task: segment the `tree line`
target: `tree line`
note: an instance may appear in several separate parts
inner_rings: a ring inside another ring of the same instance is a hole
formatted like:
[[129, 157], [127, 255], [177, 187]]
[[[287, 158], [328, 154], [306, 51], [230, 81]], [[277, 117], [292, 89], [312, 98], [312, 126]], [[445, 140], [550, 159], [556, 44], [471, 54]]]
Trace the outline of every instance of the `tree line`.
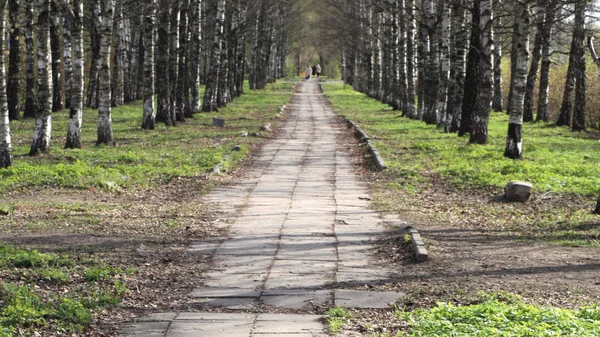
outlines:
[[[447, 132], [469, 137], [468, 144], [486, 144], [488, 140], [488, 121], [492, 110], [505, 110], [509, 116], [504, 156], [513, 159], [523, 159], [523, 123], [538, 121], [554, 122], [558, 126], [569, 126], [572, 131], [586, 131], [586, 48], [596, 64], [600, 67], [600, 59], [595, 52], [591, 27], [593, 10], [592, 3], [586, 0], [327, 0], [325, 19], [328, 23], [329, 40], [340, 46], [343, 80], [357, 90], [401, 110], [403, 116], [438, 126]], [[568, 60], [565, 85], [562, 89], [562, 104], [555, 120], [550, 121], [548, 107], [551, 65], [556, 60], [566, 56]], [[508, 100], [503, 100], [502, 72], [508, 70], [510, 77]], [[511, 69], [502, 69], [503, 51], [507, 51]], [[595, 211], [600, 214], [600, 197]]]
[[[553, 53], [566, 52], [569, 56], [567, 78], [557, 125], [567, 125], [577, 131], [586, 129], [586, 66], [585, 62], [586, 14], [590, 4], [587, 0], [445, 0], [327, 0], [328, 10], [333, 13], [330, 17], [337, 29], [335, 33], [342, 48], [342, 62], [343, 80], [357, 90], [401, 110], [404, 116], [440, 126], [447, 132], [456, 132], [461, 136], [468, 134], [470, 144], [486, 144], [488, 137], [488, 121], [491, 110], [506, 110], [510, 115], [504, 156], [515, 159], [522, 159], [522, 123], [538, 120], [548, 121], [548, 92], [550, 67]], [[507, 106], [503, 104], [501, 57], [503, 49], [508, 49], [510, 56], [510, 81]], [[568, 38], [571, 42], [568, 50], [562, 46]], [[590, 49], [594, 57], [593, 44], [589, 43]]]
[[[9, 121], [24, 118], [36, 119], [29, 155], [34, 156], [50, 152], [53, 112], [69, 108], [69, 120], [65, 148], [82, 148], [81, 126], [84, 107], [98, 110], [96, 145], [114, 145], [111, 110], [116, 106], [143, 99], [143, 110], [140, 115], [142, 129], [154, 129], [157, 122], [173, 127], [200, 112], [217, 111], [242, 94], [246, 74], [252, 89], [260, 89], [284, 75], [287, 41], [287, 21], [293, 9], [292, 1], [255, 0], [0, 0], [0, 17], [8, 19], [0, 21], [0, 169], [13, 164]], [[200, 85], [205, 84], [204, 96], [200, 97]], [[8, 72], [5, 71], [5, 55], [8, 55]]]

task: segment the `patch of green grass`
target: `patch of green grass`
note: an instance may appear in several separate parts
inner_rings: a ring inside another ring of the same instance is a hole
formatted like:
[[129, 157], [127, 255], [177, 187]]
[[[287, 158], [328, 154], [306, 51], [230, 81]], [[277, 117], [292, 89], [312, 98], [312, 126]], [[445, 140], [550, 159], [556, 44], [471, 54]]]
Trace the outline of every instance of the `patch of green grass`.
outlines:
[[[77, 188], [81, 189], [98, 188], [114, 191], [141, 187], [145, 188], [179, 177], [197, 177], [209, 171], [227, 155], [235, 145], [250, 146], [259, 140], [252, 137], [241, 137], [240, 131], [257, 131], [266, 121], [273, 122], [280, 106], [290, 100], [292, 82], [278, 82], [263, 90], [251, 90], [246, 86], [245, 94], [218, 112], [198, 114], [173, 128], [160, 124], [152, 131], [141, 129], [142, 107], [141, 101], [131, 105], [125, 105], [112, 109], [113, 129], [116, 147], [95, 146], [97, 113], [93, 110], [85, 110], [82, 125], [83, 149], [63, 149], [68, 125], [68, 110], [53, 113], [53, 123], [51, 153], [40, 157], [28, 157], [28, 153], [35, 122], [29, 118], [11, 123], [11, 134], [13, 142], [14, 166], [0, 170], [0, 192], [36, 187]], [[247, 150], [230, 156], [230, 165], [234, 165], [247, 155]], [[220, 128], [212, 126], [212, 117], [225, 117], [226, 127]]]
[[492, 113], [489, 125], [489, 144], [484, 146], [478, 145], [467, 145], [468, 139], [445, 133], [434, 126], [427, 125], [423, 122], [399, 117], [400, 112], [394, 111], [388, 106], [355, 91], [351, 87], [340, 84], [324, 83], [325, 92], [338, 112], [353, 120], [373, 138], [390, 170], [387, 175], [399, 184], [416, 176], [436, 174], [459, 187], [486, 187], [490, 186], [503, 187], [511, 180], [526, 180], [532, 182], [536, 193], [548, 191], [586, 195], [596, 195], [600, 189], [600, 183], [597, 178], [600, 174], [600, 142], [590, 138], [589, 134], [570, 131], [563, 127], [558, 127], [545, 123], [527, 123], [523, 125], [523, 152], [525, 159], [521, 161], [508, 159], [503, 156], [508, 122], [508, 116], [503, 113]]
[[102, 265], [98, 266], [94, 266], [86, 270], [83, 275], [85, 282], [94, 282], [106, 280], [115, 275], [122, 273], [120, 269], [111, 267], [106, 265]]
[[335, 307], [329, 309], [327, 313], [326, 320], [329, 330], [333, 333], [339, 332], [345, 321], [351, 319], [352, 315], [348, 309], [339, 306]]
[[[492, 113], [489, 125], [489, 143], [485, 145], [467, 145], [468, 138], [446, 133], [432, 125], [427, 125], [423, 122], [400, 117], [401, 113], [342, 84], [326, 83], [322, 85], [337, 112], [353, 120], [373, 139], [387, 166], [387, 170], [377, 173], [377, 181], [373, 186], [375, 193], [374, 204], [385, 212], [408, 212], [418, 221], [428, 221], [459, 226], [473, 226], [517, 240], [550, 242], [554, 244], [600, 246], [600, 229], [596, 215], [591, 214], [592, 205], [600, 190], [600, 144], [595, 133], [571, 132], [566, 128], [546, 123], [524, 123], [523, 128], [524, 160], [514, 160], [503, 157], [508, 121], [507, 115], [501, 112]], [[527, 204], [495, 202], [487, 199], [500, 194], [507, 183], [513, 180], [526, 180], [534, 184], [534, 199]], [[426, 205], [410, 204], [405, 201], [409, 197], [431, 202]]]
[[[31, 335], [40, 328], [49, 329], [57, 333], [70, 335], [80, 333], [89, 325], [96, 311], [100, 310], [105, 306], [118, 304], [123, 296], [129, 291], [125, 282], [114, 280], [124, 273], [119, 268], [115, 268], [90, 260], [76, 261], [68, 255], [51, 253], [41, 253], [36, 250], [19, 249], [8, 245], [0, 245], [0, 278], [7, 281], [0, 284], [0, 336], [10, 336], [17, 329], [26, 335]], [[30, 285], [44, 283], [44, 287], [34, 287]], [[134, 272], [135, 267], [127, 267], [128, 272]]]
[[467, 306], [456, 306], [451, 304], [439, 303], [437, 307], [430, 309], [420, 309], [410, 312], [398, 310], [396, 314], [398, 318], [409, 323], [409, 329], [404, 336], [434, 337], [441, 336], [498, 337], [503, 336], [532, 337], [568, 336], [587, 337], [598, 336], [600, 332], [600, 309], [597, 305], [583, 308], [579, 310], [572, 310], [548, 307], [540, 307], [524, 303], [521, 299], [513, 295], [501, 294], [491, 294], [482, 298], [480, 303]]

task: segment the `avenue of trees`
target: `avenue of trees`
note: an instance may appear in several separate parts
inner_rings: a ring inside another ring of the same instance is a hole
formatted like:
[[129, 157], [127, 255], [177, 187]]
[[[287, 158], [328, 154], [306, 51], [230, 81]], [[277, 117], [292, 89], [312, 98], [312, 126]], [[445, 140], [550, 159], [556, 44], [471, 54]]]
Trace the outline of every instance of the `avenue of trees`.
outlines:
[[[269, 83], [284, 76], [287, 40], [287, 22], [293, 7], [291, 1], [258, 0], [0, 0], [0, 29], [0, 168], [10, 167], [13, 161], [9, 121], [24, 118], [36, 119], [29, 155], [34, 156], [50, 152], [53, 112], [69, 108], [69, 119], [65, 148], [82, 148], [81, 126], [84, 107], [98, 110], [96, 145], [114, 145], [111, 111], [113, 107], [140, 99], [144, 109], [140, 112], [141, 128], [154, 129], [157, 123], [174, 126], [199, 112], [217, 111], [242, 94], [245, 77], [249, 79], [251, 89], [263, 89]], [[200, 84], [206, 84], [204, 97], [200, 97]]]
[[[509, 115], [504, 156], [513, 159], [523, 159], [523, 123], [538, 121], [554, 122], [558, 126], [567, 126], [574, 131], [583, 131], [587, 128], [586, 83], [586, 48], [595, 64], [600, 65], [593, 43], [593, 3], [586, 0], [327, 0], [325, 5], [329, 24], [330, 41], [335, 41], [341, 50], [343, 80], [359, 91], [402, 111], [403, 116], [439, 126], [446, 132], [469, 136], [468, 144], [486, 144], [488, 140], [488, 121], [492, 110], [505, 110]], [[551, 64], [562, 58], [568, 64], [560, 111], [548, 111]], [[507, 97], [503, 92], [502, 72], [510, 74]], [[506, 63], [502, 62], [502, 52], [506, 53]], [[600, 213], [600, 197], [596, 212]], [[550, 115], [559, 117], [550, 121]]]
[[[586, 29], [586, 13], [590, 13], [591, 4], [585, 0], [385, 0], [328, 0], [328, 10], [336, 13], [329, 18], [335, 22], [342, 51], [343, 80], [357, 90], [401, 110], [404, 116], [440, 126], [447, 132], [456, 132], [461, 136], [469, 134], [469, 144], [486, 144], [488, 139], [488, 122], [491, 110], [506, 110], [510, 115], [504, 156], [515, 159], [522, 159], [522, 123], [538, 120], [549, 121], [548, 102], [549, 75], [553, 54], [568, 54], [568, 69], [561, 110], [556, 125], [569, 125], [573, 131], [586, 130], [586, 36], [592, 36]], [[502, 78], [502, 52], [506, 49], [510, 59], [510, 81], [507, 105], [503, 105]], [[590, 41], [591, 56], [597, 59]]]

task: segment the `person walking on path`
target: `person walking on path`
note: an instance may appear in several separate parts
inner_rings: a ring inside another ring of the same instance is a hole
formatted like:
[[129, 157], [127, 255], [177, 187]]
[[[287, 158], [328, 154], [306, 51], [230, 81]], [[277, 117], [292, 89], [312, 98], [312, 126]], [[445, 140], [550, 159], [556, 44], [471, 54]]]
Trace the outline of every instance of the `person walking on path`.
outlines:
[[321, 64], [317, 64], [315, 68], [316, 68], [316, 74], [315, 74], [317, 78], [320, 77], [320, 76], [322, 69], [320, 65]]
[[309, 66], [308, 66], [305, 71], [305, 78], [308, 79], [309, 79], [312, 73], [312, 68]]
[[317, 75], [317, 69], [316, 65], [313, 65], [312, 68], [312, 73], [313, 77], [316, 77]]

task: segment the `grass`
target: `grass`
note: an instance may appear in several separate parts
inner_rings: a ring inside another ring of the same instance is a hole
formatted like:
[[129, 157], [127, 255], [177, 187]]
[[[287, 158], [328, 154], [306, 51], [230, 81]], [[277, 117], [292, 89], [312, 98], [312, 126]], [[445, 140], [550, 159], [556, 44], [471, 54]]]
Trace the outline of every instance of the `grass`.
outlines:
[[[526, 123], [523, 127], [523, 146], [524, 160], [511, 160], [503, 156], [508, 122], [508, 116], [501, 112], [492, 112], [489, 127], [489, 145], [467, 145], [468, 139], [459, 137], [422, 122], [401, 117], [399, 112], [342, 84], [324, 82], [324, 90], [337, 112], [353, 120], [373, 139], [388, 168], [374, 177], [375, 203], [383, 211], [398, 213], [412, 212], [417, 218], [442, 224], [468, 224], [519, 240], [534, 240], [574, 246], [600, 246], [600, 229], [596, 216], [591, 214], [592, 204], [600, 190], [600, 143], [595, 132], [570, 132], [567, 128], [545, 123]], [[484, 200], [503, 193], [503, 187], [511, 180], [526, 180], [534, 185], [534, 200], [526, 204], [494, 203]], [[411, 205], [405, 201], [408, 197], [420, 199]]]
[[325, 318], [328, 327], [330, 332], [335, 333], [339, 333], [345, 321], [353, 318], [350, 312], [347, 308], [336, 306], [338, 307], [333, 307], [329, 309]]
[[[82, 130], [84, 149], [63, 149], [68, 125], [68, 114], [67, 110], [53, 114], [53, 123], [51, 153], [40, 157], [29, 157], [28, 154], [35, 121], [29, 119], [11, 122], [11, 131], [13, 143], [14, 166], [0, 170], [0, 192], [38, 187], [75, 188], [81, 189], [96, 188], [110, 190], [145, 188], [179, 177], [197, 177], [209, 171], [229, 154], [235, 145], [243, 145], [240, 150], [229, 157], [228, 166], [234, 165], [248, 154], [249, 148], [257, 140], [240, 136], [241, 131], [257, 131], [265, 120], [273, 119], [280, 106], [289, 100], [292, 83], [280, 82], [269, 86], [266, 90], [254, 91], [247, 89], [244, 95], [216, 113], [202, 113], [175, 127], [169, 127], [159, 124], [154, 131], [141, 130], [142, 107], [141, 102], [131, 105], [125, 105], [113, 109], [113, 131], [117, 147], [95, 146], [97, 112], [85, 109]], [[226, 128], [212, 127], [212, 119], [215, 115], [226, 119]], [[0, 205], [0, 211], [10, 210], [10, 205]]]
[[504, 187], [509, 180], [524, 180], [532, 182], [536, 193], [548, 191], [586, 195], [596, 195], [600, 190], [600, 158], [597, 154], [600, 150], [600, 142], [586, 133], [571, 132], [564, 128], [545, 123], [526, 123], [523, 129], [523, 151], [525, 159], [521, 161], [508, 159], [503, 156], [508, 122], [508, 116], [500, 112], [492, 113], [489, 126], [489, 144], [484, 146], [476, 145], [466, 145], [468, 139], [449, 134], [421, 122], [398, 117], [399, 112], [360, 93], [353, 91], [351, 87], [338, 84], [324, 83], [326, 94], [332, 101], [336, 109], [359, 124], [369, 135], [375, 138], [377, 147], [381, 152], [390, 168], [399, 176], [395, 183], [411, 183], [415, 180], [424, 182], [423, 173], [434, 173], [460, 187]]
[[412, 336], [427, 337], [440, 336], [499, 337], [503, 336], [520, 337], [540, 337], [563, 336], [591, 337], [600, 335], [600, 308], [596, 305], [583, 308], [579, 310], [572, 310], [549, 307], [539, 307], [524, 303], [519, 297], [503, 294], [489, 294], [483, 295], [479, 303], [466, 306], [457, 306], [440, 302], [437, 307], [429, 309], [420, 309], [410, 312], [399, 310], [395, 313], [400, 320], [408, 322], [410, 328], [404, 333], [399, 333], [398, 336]]
[[[29, 335], [38, 329], [49, 329], [58, 333], [74, 334], [83, 332], [95, 314], [107, 306], [117, 304], [122, 296], [128, 292], [127, 286], [119, 279], [124, 275], [120, 269], [110, 268], [95, 262], [80, 263], [67, 254], [41, 253], [36, 250], [27, 250], [1, 244], [0, 249], [0, 286], [0, 295], [2, 306], [0, 306], [0, 336], [15, 334]], [[99, 275], [92, 278], [88, 275]]]

